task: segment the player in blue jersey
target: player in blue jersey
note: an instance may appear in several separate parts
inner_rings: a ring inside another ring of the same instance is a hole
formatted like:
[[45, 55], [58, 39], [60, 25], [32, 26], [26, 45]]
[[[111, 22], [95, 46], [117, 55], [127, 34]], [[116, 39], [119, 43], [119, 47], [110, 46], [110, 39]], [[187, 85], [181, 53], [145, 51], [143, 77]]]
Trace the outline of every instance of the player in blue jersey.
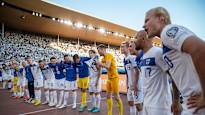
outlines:
[[84, 62], [86, 61], [90, 58], [80, 58], [76, 53], [73, 57], [73, 59], [75, 63], [77, 74], [79, 78], [78, 85], [78, 86], [81, 90], [82, 99], [81, 101], [81, 105], [79, 111], [82, 112], [84, 111], [87, 106], [86, 101], [86, 89], [88, 88], [89, 80], [89, 72], [88, 65]]
[[27, 63], [27, 66], [25, 68], [26, 80], [27, 78], [28, 84], [29, 96], [29, 100], [27, 102], [29, 103], [34, 102], [35, 97], [34, 88], [34, 80], [33, 75], [31, 71], [31, 67], [35, 65], [32, 61], [31, 57], [27, 57], [26, 59]]
[[[50, 59], [50, 63], [48, 64], [50, 68], [52, 68], [53, 71], [55, 75], [55, 89], [56, 90], [52, 91], [53, 98], [54, 96], [53, 103], [49, 105], [51, 106], [55, 106], [55, 104], [57, 108], [62, 105], [63, 98], [64, 92], [64, 87], [65, 77], [63, 71], [64, 68], [62, 63], [57, 62], [56, 58], [55, 57], [51, 57]], [[59, 96], [57, 96], [57, 91], [59, 92]], [[59, 97], [59, 100], [57, 100], [57, 97]]]
[[65, 74], [66, 78], [64, 86], [64, 99], [63, 104], [58, 108], [63, 108], [67, 106], [67, 102], [69, 98], [67, 97], [69, 97], [69, 93], [72, 93], [72, 98], [73, 104], [72, 109], [76, 109], [77, 93], [77, 77], [76, 68], [73, 61], [72, 62], [72, 57], [68, 56], [69, 55], [64, 55], [64, 62], [63, 62], [65, 70]]

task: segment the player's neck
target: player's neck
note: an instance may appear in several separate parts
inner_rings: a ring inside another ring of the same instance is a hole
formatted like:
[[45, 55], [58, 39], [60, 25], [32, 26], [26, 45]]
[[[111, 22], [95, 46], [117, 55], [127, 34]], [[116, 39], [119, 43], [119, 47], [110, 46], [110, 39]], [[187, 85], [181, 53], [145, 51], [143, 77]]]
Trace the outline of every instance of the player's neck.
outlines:
[[150, 49], [154, 46], [150, 43], [149, 43], [146, 45], [145, 46], [143, 49], [143, 51], [145, 54], [148, 50], [149, 52], [149, 48]]

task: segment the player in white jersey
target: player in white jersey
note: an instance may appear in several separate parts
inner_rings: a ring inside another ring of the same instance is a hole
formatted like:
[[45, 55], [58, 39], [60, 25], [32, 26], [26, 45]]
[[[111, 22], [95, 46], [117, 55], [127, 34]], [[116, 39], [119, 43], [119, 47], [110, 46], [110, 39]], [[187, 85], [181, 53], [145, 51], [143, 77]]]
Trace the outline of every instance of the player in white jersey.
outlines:
[[136, 38], [137, 38], [135, 43], [136, 45], [136, 49], [139, 50], [141, 49], [144, 53], [140, 61], [141, 78], [142, 76], [143, 78], [143, 92], [144, 96], [143, 109], [143, 115], [170, 115], [171, 113], [171, 101], [172, 103], [171, 96], [171, 90], [168, 81], [168, 77], [167, 73], [168, 67], [163, 60], [162, 55], [162, 49], [158, 47], [153, 46], [152, 43], [152, 39], [149, 39], [145, 33], [147, 33], [144, 31], [139, 31], [137, 34]]
[[[139, 87], [140, 89], [139, 84], [139, 72], [137, 66], [136, 59], [136, 55], [131, 55], [129, 49], [129, 42], [122, 42], [121, 45], [121, 53], [125, 55], [124, 61], [124, 65], [126, 72], [127, 76], [127, 80], [128, 88], [127, 97], [128, 103], [130, 107], [130, 115], [141, 115], [141, 110], [136, 111], [136, 107], [135, 105], [136, 103], [139, 107], [143, 101], [144, 100], [137, 100], [137, 96], [141, 93]], [[137, 108], [139, 108], [138, 106]]]
[[205, 42], [199, 38], [192, 32], [188, 29], [182, 26], [176, 25], [171, 24], [170, 15], [166, 9], [161, 7], [157, 7], [150, 10], [146, 13], [145, 19], [144, 28], [150, 38], [157, 36], [161, 38], [163, 45], [163, 57], [169, 66], [169, 71], [177, 87], [181, 93], [184, 103], [182, 104], [183, 108], [182, 115], [190, 115], [194, 113], [201, 114], [205, 115], [205, 94], [204, 96], [205, 90], [205, 65], [203, 60], [205, 59]]
[[48, 67], [48, 65], [46, 65], [45, 61], [44, 61], [40, 63], [39, 66], [44, 77], [44, 93], [46, 100], [41, 104], [45, 105], [43, 104], [47, 104], [51, 105], [53, 102], [53, 95], [50, 95], [50, 91], [51, 93], [55, 87], [55, 76], [51, 68]]
[[90, 78], [89, 83], [89, 90], [91, 98], [92, 107], [88, 110], [91, 112], [95, 113], [100, 111], [100, 107], [101, 97], [100, 93], [101, 91], [101, 86], [102, 82], [100, 77], [101, 73], [101, 69], [97, 66], [97, 62], [99, 61], [99, 56], [95, 53], [97, 52], [93, 50], [89, 50], [89, 55], [91, 59], [85, 62], [89, 67], [90, 76], [88, 77]]
[[12, 77], [12, 72], [10, 68], [9, 69], [8, 65], [4, 64], [2, 64], [2, 73], [3, 85], [3, 89], [9, 88], [8, 89], [12, 87], [10, 86], [8, 85], [10, 85], [9, 82], [11, 81]]
[[41, 91], [43, 87], [43, 78], [44, 80], [43, 75], [39, 66], [40, 65], [42, 65], [40, 64], [44, 62], [41, 60], [39, 60], [39, 65], [32, 66], [31, 69], [32, 74], [34, 79], [34, 86], [35, 96], [35, 100], [34, 105], [36, 105], [36, 106], [41, 104]]
[[143, 81], [143, 77], [141, 77], [140, 72], [140, 62], [141, 58], [143, 55], [143, 51], [139, 50], [141, 51], [136, 50], [135, 40], [129, 40], [129, 51], [131, 55], [135, 55], [137, 56], [135, 60], [136, 63], [138, 68], [139, 74], [136, 80], [138, 81], [137, 84], [136, 100], [135, 104], [138, 112], [138, 115], [142, 115], [144, 113], [142, 113], [143, 97], [143, 87], [142, 89]]
[[17, 84], [19, 91], [19, 92], [18, 96], [23, 97], [24, 96], [25, 99], [26, 97], [24, 95], [27, 95], [28, 93], [28, 92], [25, 94], [24, 94], [26, 85], [27, 85], [25, 74], [25, 69], [24, 69], [26, 66], [26, 62], [22, 62], [22, 67], [19, 67], [21, 68], [17, 71], [19, 72], [17, 73], [19, 78]]

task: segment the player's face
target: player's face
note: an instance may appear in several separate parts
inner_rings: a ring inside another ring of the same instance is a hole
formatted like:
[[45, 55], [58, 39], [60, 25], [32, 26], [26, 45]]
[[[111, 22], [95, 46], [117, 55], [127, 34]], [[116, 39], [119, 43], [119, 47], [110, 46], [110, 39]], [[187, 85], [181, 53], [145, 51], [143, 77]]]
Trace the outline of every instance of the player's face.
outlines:
[[92, 58], [96, 56], [96, 54], [91, 51], [89, 51], [89, 56]]
[[22, 66], [25, 67], [26, 67], [26, 62], [22, 62]]
[[44, 66], [44, 62], [40, 62], [39, 65], [40, 68], [43, 68]]
[[151, 38], [156, 37], [154, 36], [159, 36], [160, 38], [160, 31], [161, 33], [160, 29], [161, 30], [160, 26], [161, 28], [159, 17], [155, 16], [154, 11], [148, 11], [146, 14], [145, 18], [144, 25], [143, 27], [148, 34], [148, 37]]
[[51, 59], [51, 64], [56, 64], [57, 63], [56, 59]]
[[144, 44], [142, 39], [140, 38], [136, 39], [135, 39], [134, 43], [135, 43], [136, 50], [141, 50], [143, 45]]
[[28, 61], [27, 62], [28, 64], [32, 64], [32, 59], [30, 58], [26, 60]]
[[68, 62], [69, 61], [70, 61], [69, 57], [67, 55], [65, 58], [64, 56], [64, 61]]
[[121, 53], [124, 54], [126, 54], [128, 51], [128, 46], [127, 48], [126, 44], [122, 43], [120, 49], [121, 49]]
[[132, 55], [133, 52], [134, 54], [136, 50], [136, 46], [134, 41], [132, 40], [130, 40], [129, 43], [129, 50]]
[[79, 63], [80, 62], [80, 58], [76, 58], [75, 61], [75, 63]]
[[103, 48], [99, 48], [97, 49], [100, 56], [103, 56]]

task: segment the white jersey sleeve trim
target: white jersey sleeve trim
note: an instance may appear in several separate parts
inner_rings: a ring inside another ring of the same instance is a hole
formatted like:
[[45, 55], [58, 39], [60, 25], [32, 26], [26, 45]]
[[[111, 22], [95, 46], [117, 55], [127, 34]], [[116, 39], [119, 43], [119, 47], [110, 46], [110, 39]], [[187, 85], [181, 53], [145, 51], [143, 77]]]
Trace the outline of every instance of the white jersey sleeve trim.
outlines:
[[193, 32], [186, 28], [182, 26], [170, 24], [171, 25], [167, 25], [163, 30], [161, 34], [161, 38], [164, 45], [172, 49], [174, 49], [180, 51], [181, 51], [182, 47], [183, 44], [186, 39], [191, 36], [195, 36], [195, 34]]

